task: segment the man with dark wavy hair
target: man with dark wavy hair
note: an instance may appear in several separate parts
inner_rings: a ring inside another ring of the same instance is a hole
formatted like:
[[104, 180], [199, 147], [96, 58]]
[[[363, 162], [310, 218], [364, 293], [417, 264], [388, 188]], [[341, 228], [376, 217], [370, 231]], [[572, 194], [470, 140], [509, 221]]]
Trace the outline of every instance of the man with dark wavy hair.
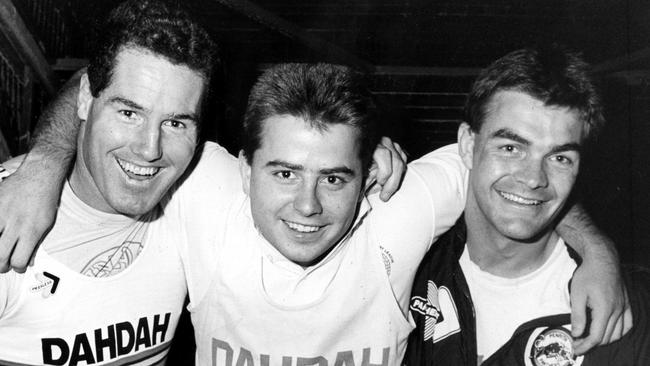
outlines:
[[34, 265], [25, 274], [9, 273], [0, 276], [0, 363], [16, 365], [31, 364], [100, 364], [111, 362], [147, 365], [159, 364], [166, 356], [186, 295], [185, 279], [177, 246], [184, 223], [175, 218], [179, 206], [167, 203], [166, 194], [187, 168], [196, 150], [201, 105], [214, 62], [214, 47], [207, 33], [182, 10], [154, 1], [128, 1], [116, 8], [106, 20], [87, 72], [82, 75], [78, 90], [76, 113], [82, 121], [77, 141], [76, 160], [65, 184], [55, 224], [43, 241]]
[[[587, 144], [604, 124], [600, 100], [586, 64], [579, 55], [557, 46], [535, 49], [524, 49], [512, 52], [488, 66], [474, 83], [466, 105], [466, 122], [461, 125], [458, 133], [459, 151], [465, 165], [469, 170], [469, 184], [464, 215], [427, 255], [418, 270], [411, 299], [411, 313], [417, 325], [409, 340], [407, 365], [644, 365], [650, 362], [650, 338], [647, 305], [649, 294], [650, 272], [636, 269], [626, 277], [634, 322], [632, 330], [616, 342], [594, 348], [580, 357], [574, 347], [574, 337], [577, 342], [586, 335], [571, 327], [569, 287], [579, 260], [569, 246], [572, 239], [560, 236], [553, 230], [569, 201]], [[632, 319], [627, 315], [622, 326], [629, 327]], [[616, 327], [607, 324], [607, 333]]]

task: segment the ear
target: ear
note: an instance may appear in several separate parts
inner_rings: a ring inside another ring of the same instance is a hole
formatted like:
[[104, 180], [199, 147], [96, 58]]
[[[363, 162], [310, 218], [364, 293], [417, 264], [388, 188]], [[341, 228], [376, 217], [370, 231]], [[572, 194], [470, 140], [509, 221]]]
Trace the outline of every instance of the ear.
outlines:
[[458, 132], [458, 142], [459, 154], [465, 165], [468, 169], [472, 170], [474, 144], [475, 142], [476, 133], [472, 131], [470, 127], [467, 123], [463, 122], [459, 127]]
[[82, 120], [87, 120], [90, 109], [93, 99], [92, 95], [90, 91], [90, 87], [87, 73], [84, 73], [80, 79], [79, 90], [77, 100], [77, 113], [78, 117]]
[[238, 157], [239, 161], [240, 174], [242, 182], [242, 187], [245, 193], [245, 194], [249, 195], [250, 191], [251, 168], [244, 154], [243, 150], [240, 150]]

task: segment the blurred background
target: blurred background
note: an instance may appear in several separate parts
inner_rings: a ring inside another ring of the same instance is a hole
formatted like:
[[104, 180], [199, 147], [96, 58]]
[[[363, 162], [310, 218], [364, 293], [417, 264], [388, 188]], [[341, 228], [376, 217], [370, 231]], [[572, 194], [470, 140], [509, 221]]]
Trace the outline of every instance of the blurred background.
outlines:
[[[264, 67], [277, 62], [329, 62], [352, 65], [366, 72], [383, 121], [389, 133], [406, 148], [412, 158], [454, 141], [466, 94], [479, 69], [509, 51], [530, 45], [559, 42], [584, 53], [586, 59], [593, 64], [604, 95], [608, 125], [586, 166], [579, 190], [585, 204], [601, 228], [616, 240], [623, 261], [650, 265], [650, 130], [650, 3], [646, 0], [492, 0], [184, 0], [184, 4], [196, 15], [221, 46], [223, 65], [214, 83], [211, 107], [203, 138], [216, 140], [233, 152], [239, 149], [238, 129], [249, 88]], [[104, 16], [120, 1], [108, 0], [0, 0], [0, 160], [23, 153], [27, 149], [35, 123], [41, 111], [56, 91], [73, 72], [86, 64], [90, 42], [97, 29], [95, 20]]]

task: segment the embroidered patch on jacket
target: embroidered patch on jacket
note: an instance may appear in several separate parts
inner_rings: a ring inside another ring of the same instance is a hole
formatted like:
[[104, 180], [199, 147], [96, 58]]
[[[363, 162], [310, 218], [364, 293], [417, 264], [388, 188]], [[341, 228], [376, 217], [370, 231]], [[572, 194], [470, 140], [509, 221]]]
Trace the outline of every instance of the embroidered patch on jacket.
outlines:
[[453, 334], [460, 332], [460, 328], [457, 310], [449, 289], [444, 286], [438, 288], [433, 281], [428, 281], [427, 286], [427, 297], [413, 296], [411, 299], [410, 309], [425, 316], [424, 335], [424, 341], [431, 339], [435, 343]]
[[534, 330], [529, 337], [524, 354], [524, 362], [526, 366], [580, 366], [583, 360], [583, 356], [575, 356], [570, 331], [563, 327], [552, 328], [542, 327]]

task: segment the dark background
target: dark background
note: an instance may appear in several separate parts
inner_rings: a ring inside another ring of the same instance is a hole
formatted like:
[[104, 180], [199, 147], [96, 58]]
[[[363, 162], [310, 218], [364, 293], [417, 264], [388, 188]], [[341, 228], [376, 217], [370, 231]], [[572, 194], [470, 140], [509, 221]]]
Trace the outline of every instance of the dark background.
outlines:
[[[196, 15], [221, 46], [223, 68], [214, 84], [210, 111], [203, 138], [216, 140], [235, 153], [239, 147], [237, 133], [249, 88], [265, 65], [280, 62], [331, 62], [351, 65], [368, 72], [371, 86], [387, 129], [413, 158], [454, 140], [466, 94], [478, 70], [509, 51], [530, 45], [558, 42], [580, 51], [593, 65], [603, 93], [608, 124], [585, 167], [577, 191], [598, 225], [615, 240], [623, 261], [650, 265], [650, 195], [646, 191], [650, 185], [650, 2], [643, 0], [560, 0], [537, 1], [515, 0], [401, 0], [187, 0], [182, 2]], [[24, 152], [39, 113], [52, 94], [72, 72], [85, 64], [90, 40], [96, 29], [94, 18], [105, 16], [118, 0], [0, 0], [0, 155], [1, 159]], [[184, 339], [191, 339], [191, 333], [184, 333]]]
[[[214, 84], [209, 117], [205, 123], [204, 138], [216, 140], [233, 152], [239, 149], [238, 128], [250, 87], [265, 65], [280, 62], [331, 62], [351, 65], [368, 72], [370, 84], [389, 132], [415, 157], [454, 140], [466, 93], [478, 70], [509, 51], [530, 45], [559, 42], [584, 53], [585, 58], [593, 64], [603, 92], [608, 124], [587, 167], [579, 190], [587, 207], [601, 227], [615, 239], [625, 261], [650, 265], [650, 194], [645, 194], [650, 181], [650, 5], [647, 0], [564, 0], [560, 1], [482, 0], [327, 0], [188, 0], [182, 1], [212, 34], [221, 46], [223, 67]], [[90, 41], [97, 30], [96, 19], [104, 17], [119, 0], [0, 0], [0, 112], [3, 116], [0, 127], [8, 154], [15, 155], [24, 151], [38, 114], [53, 92], [72, 72], [85, 64]], [[33, 47], [20, 46], [21, 37], [33, 39]], [[30, 55], [40, 53], [41, 67], [30, 61]], [[16, 18], [22, 21], [24, 28], [15, 28]]]

